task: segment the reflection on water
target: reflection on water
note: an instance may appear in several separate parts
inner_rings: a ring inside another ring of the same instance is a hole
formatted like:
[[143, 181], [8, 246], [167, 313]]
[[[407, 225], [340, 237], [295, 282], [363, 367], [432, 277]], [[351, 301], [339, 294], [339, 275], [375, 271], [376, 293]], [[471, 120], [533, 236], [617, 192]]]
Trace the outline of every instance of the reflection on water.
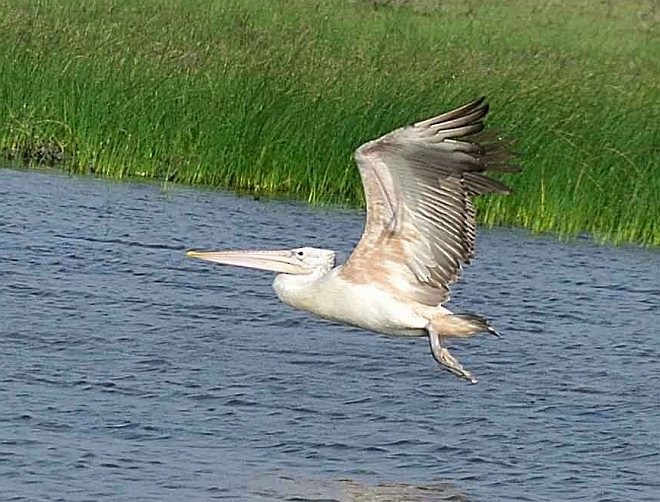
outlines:
[[444, 501], [463, 501], [468, 499], [456, 492], [456, 489], [449, 484], [435, 484], [423, 486], [418, 486], [396, 483], [383, 483], [371, 486], [345, 479], [342, 483], [341, 501], [360, 502], [374, 501], [375, 502], [421, 502]]
[[404, 483], [384, 482], [373, 484], [351, 479], [321, 480], [307, 479], [299, 477], [289, 476], [283, 473], [270, 473], [250, 482], [250, 491], [254, 496], [266, 499], [301, 500], [316, 500], [344, 502], [424, 502], [447, 501], [460, 502], [470, 500], [451, 483], [435, 483], [423, 485], [412, 485]]
[[0, 487], [7, 500], [379, 500], [656, 500], [660, 489], [660, 339], [657, 335], [660, 255], [657, 250], [596, 246], [587, 239], [566, 243], [507, 229], [480, 232], [477, 259], [454, 290], [451, 308], [490, 317], [505, 338], [477, 337], [452, 343], [458, 358], [480, 378], [480, 384], [471, 387], [437, 369], [424, 340], [384, 337], [314, 319], [281, 305], [270, 288], [270, 274], [215, 266], [185, 259], [185, 248], [319, 246], [338, 250], [345, 256], [359, 237], [363, 217], [356, 212], [322, 210], [282, 201], [258, 201], [210, 191], [69, 177], [50, 173], [0, 170]]

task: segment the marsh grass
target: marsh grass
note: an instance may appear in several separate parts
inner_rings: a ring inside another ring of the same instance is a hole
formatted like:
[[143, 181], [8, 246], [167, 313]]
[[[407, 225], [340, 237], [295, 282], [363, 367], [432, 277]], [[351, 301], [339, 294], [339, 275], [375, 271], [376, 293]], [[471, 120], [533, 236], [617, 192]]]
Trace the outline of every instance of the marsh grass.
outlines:
[[142, 177], [296, 196], [314, 203], [361, 204], [363, 195], [350, 153], [360, 144], [393, 128], [445, 110], [485, 93], [493, 106], [489, 124], [516, 141], [523, 173], [505, 177], [515, 190], [515, 196], [480, 198], [480, 221], [494, 225], [520, 225], [539, 232], [551, 231], [567, 237], [586, 231], [605, 241], [660, 245], [659, 89], [658, 2], [640, 0], [559, 2], [474, 0], [325, 1], [197, 0], [93, 0], [83, 3], [70, 0], [0, 0], [0, 147], [5, 156], [32, 165], [53, 165], [72, 171], [114, 177]]

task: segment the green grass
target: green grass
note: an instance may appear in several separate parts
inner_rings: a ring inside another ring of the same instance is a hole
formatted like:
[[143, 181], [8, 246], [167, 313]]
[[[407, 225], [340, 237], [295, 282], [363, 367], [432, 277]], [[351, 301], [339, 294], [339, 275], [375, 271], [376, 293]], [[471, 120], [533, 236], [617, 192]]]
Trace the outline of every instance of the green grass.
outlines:
[[480, 198], [479, 217], [486, 224], [523, 226], [539, 232], [551, 231], [565, 237], [588, 231], [601, 241], [660, 245], [660, 47], [658, 3], [652, 0], [513, 0], [505, 3], [495, 0], [326, 0], [140, 0], [0, 0], [0, 149], [6, 157], [33, 165], [56, 165], [67, 170], [114, 177], [142, 177], [296, 196], [314, 203], [360, 204], [363, 196], [351, 154], [358, 145], [398, 126], [451, 108], [484, 93], [493, 105], [488, 124], [517, 139], [523, 173], [506, 177], [516, 192], [513, 196]]

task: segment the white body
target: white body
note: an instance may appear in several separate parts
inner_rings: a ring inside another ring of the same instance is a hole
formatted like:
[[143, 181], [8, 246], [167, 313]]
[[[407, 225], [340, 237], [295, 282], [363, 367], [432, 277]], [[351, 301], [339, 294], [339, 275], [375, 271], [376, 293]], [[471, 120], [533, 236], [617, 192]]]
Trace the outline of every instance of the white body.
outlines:
[[290, 306], [310, 312], [322, 318], [385, 334], [404, 336], [422, 336], [427, 334], [425, 328], [434, 315], [451, 313], [442, 306], [432, 308], [411, 302], [405, 302], [398, 299], [387, 290], [372, 284], [357, 284], [346, 281], [340, 274], [341, 266], [326, 272], [321, 270], [319, 274], [298, 275], [279, 274], [273, 283], [273, 287], [279, 299]]

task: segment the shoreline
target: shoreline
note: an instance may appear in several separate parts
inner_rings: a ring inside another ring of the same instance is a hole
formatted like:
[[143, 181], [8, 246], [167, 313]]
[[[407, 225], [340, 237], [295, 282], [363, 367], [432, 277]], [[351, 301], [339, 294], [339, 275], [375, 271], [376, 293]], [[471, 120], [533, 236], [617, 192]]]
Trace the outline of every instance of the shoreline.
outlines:
[[[487, 226], [516, 226], [565, 238], [587, 232], [598, 241], [660, 246], [660, 177], [657, 138], [659, 133], [660, 67], [654, 47], [658, 15], [643, 0], [626, 0], [603, 10], [601, 2], [589, 0], [575, 6], [548, 4], [542, 12], [529, 0], [518, 0], [502, 7], [496, 2], [371, 2], [331, 0], [316, 6], [302, 0], [274, 1], [266, 9], [258, 0], [228, 0], [222, 3], [143, 0], [137, 3], [91, 1], [82, 6], [71, 0], [8, 6], [0, 38], [0, 107], [0, 158], [111, 178], [151, 179], [303, 200], [310, 203], [360, 207], [363, 192], [351, 154], [357, 146], [395, 128], [456, 107], [483, 93], [492, 106], [486, 125], [515, 142], [523, 172], [501, 178], [514, 189], [512, 195], [479, 197], [476, 201], [478, 220]], [[627, 36], [614, 44], [613, 33]]]

